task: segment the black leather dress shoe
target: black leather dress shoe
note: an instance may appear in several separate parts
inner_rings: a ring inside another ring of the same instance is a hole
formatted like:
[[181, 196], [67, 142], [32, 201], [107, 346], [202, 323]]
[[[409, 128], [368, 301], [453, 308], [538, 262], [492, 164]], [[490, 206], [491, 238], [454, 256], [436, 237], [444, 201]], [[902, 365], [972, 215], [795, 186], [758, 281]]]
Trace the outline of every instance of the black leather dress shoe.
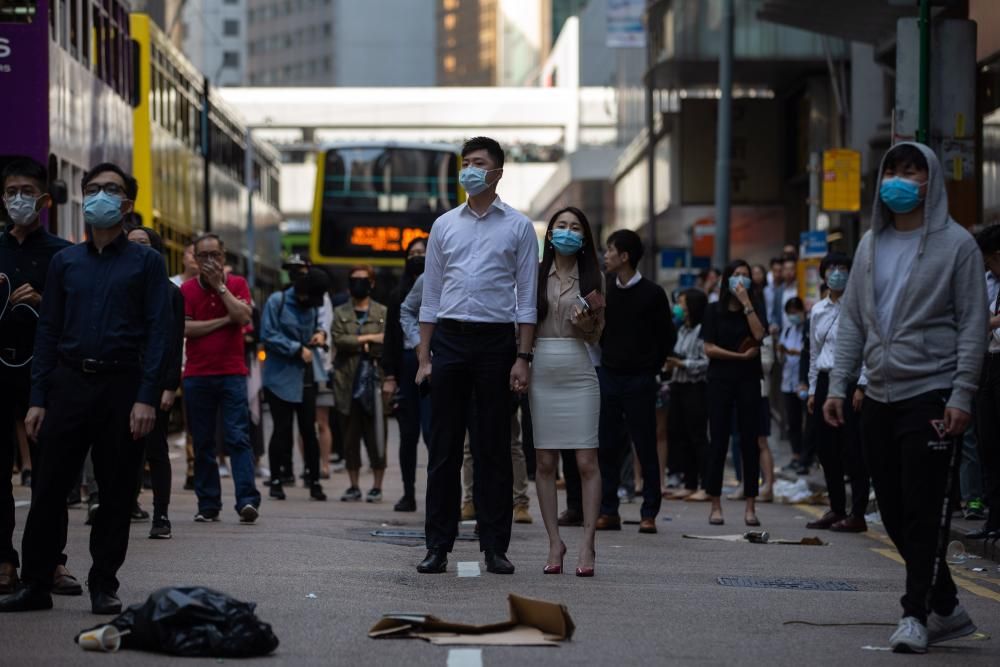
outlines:
[[51, 594], [36, 587], [30, 584], [26, 585], [16, 592], [4, 598], [0, 599], [0, 613], [20, 612], [51, 609], [53, 605]]
[[447, 564], [447, 553], [443, 551], [433, 550], [429, 550], [424, 560], [418, 564], [417, 569], [418, 573], [442, 573], [446, 572]]
[[1000, 529], [990, 528], [983, 526], [982, 528], [965, 534], [966, 539], [972, 539], [976, 540], [981, 539], [987, 540], [1000, 538]]
[[122, 604], [119, 598], [113, 593], [99, 590], [91, 591], [92, 613], [100, 615], [107, 615], [120, 614], [122, 609]]
[[485, 560], [487, 572], [498, 574], [504, 574], [508, 575], [514, 573], [515, 569], [514, 565], [507, 559], [505, 553], [493, 551], [486, 551], [485, 556]]

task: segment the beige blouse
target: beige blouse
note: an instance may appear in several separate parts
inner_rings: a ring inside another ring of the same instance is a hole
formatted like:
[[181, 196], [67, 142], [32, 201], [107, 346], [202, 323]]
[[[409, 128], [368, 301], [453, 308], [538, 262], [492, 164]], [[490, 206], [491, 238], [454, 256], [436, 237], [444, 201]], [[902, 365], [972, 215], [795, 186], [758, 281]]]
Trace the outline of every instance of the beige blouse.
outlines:
[[[604, 325], [604, 312], [603, 308], [590, 322], [585, 320], [580, 324], [593, 327], [585, 330], [573, 324], [572, 318], [575, 310], [582, 308], [577, 298], [580, 294], [578, 265], [574, 265], [573, 269], [566, 275], [560, 275], [553, 261], [546, 283], [546, 290], [548, 305], [547, 317], [537, 327], [536, 338], [579, 338], [590, 344], [595, 344], [599, 341]], [[602, 293], [604, 289], [604, 275], [601, 279]]]

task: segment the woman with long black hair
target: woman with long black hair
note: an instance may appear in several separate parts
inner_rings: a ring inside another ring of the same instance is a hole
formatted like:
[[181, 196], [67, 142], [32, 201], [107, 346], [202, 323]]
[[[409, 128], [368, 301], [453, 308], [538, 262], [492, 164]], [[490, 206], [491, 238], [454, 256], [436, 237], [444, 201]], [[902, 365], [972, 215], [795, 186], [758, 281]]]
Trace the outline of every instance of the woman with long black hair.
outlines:
[[735, 408], [739, 430], [745, 502], [745, 523], [749, 526], [760, 526], [755, 510], [755, 503], [758, 493], [760, 457], [757, 443], [760, 417], [762, 367], [760, 357], [760, 346], [768, 330], [762, 301], [751, 297], [751, 268], [744, 260], [735, 260], [725, 267], [721, 281], [719, 301], [708, 306], [702, 328], [705, 352], [709, 359], [708, 378], [711, 449], [706, 485], [712, 506], [709, 522], [714, 525], [723, 525], [721, 502], [722, 480], [732, 427], [732, 417]]
[[419, 329], [415, 324], [404, 331], [401, 320], [401, 305], [424, 270], [424, 263], [427, 245], [425, 237], [411, 240], [406, 249], [406, 261], [402, 278], [397, 288], [391, 295], [387, 305], [386, 329], [383, 361], [384, 381], [382, 389], [384, 395], [389, 401], [398, 393], [396, 412], [400, 434], [399, 460], [405, 495], [395, 504], [394, 510], [400, 512], [416, 512], [415, 482], [418, 443], [422, 433], [425, 444], [429, 442], [430, 403], [428, 398], [421, 398], [415, 382], [417, 363], [415, 349], [419, 341]]
[[561, 574], [566, 547], [559, 536], [556, 484], [555, 478], [561, 450], [574, 449], [582, 487], [584, 527], [576, 571], [577, 576], [588, 577], [594, 575], [596, 522], [601, 498], [601, 483], [598, 462], [598, 433], [600, 410], [600, 390], [597, 376], [586, 346], [600, 340], [604, 323], [603, 278], [598, 265], [594, 238], [585, 214], [577, 208], [567, 206], [551, 217], [545, 237], [545, 246], [540, 266], [537, 298], [538, 318], [532, 374], [529, 396], [536, 454], [536, 492], [550, 544], [545, 574]]

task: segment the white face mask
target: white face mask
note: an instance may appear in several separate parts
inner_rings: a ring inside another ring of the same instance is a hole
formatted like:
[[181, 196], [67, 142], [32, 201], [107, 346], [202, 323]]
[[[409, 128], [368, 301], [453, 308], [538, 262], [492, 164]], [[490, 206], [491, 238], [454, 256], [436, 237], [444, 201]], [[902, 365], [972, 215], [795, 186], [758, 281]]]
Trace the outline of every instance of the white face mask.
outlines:
[[38, 212], [36, 209], [39, 197], [31, 197], [19, 193], [12, 198], [5, 196], [4, 201], [9, 216], [15, 225], [22, 226], [26, 226], [32, 224], [38, 216]]

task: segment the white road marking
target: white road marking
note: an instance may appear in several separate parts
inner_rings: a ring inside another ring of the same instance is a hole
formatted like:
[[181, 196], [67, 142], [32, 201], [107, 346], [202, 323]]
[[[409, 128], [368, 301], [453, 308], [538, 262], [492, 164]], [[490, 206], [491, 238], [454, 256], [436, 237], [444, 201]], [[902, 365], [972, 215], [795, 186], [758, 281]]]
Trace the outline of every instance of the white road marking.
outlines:
[[470, 649], [464, 648], [462, 649], [450, 649], [448, 654], [447, 667], [482, 667], [482, 649]]
[[457, 569], [457, 577], [476, 577], [480, 576], [480, 565], [476, 560], [471, 562], [458, 562]]

